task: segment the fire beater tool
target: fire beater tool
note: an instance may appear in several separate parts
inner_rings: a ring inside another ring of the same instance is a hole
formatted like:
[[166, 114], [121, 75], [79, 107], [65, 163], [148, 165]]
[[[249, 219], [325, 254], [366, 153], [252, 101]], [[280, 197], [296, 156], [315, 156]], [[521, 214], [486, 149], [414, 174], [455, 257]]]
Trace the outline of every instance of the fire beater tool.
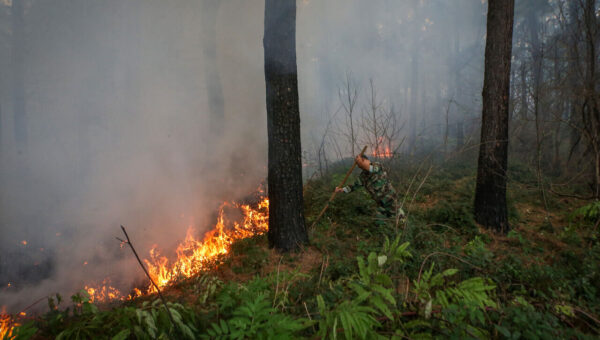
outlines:
[[[337, 193], [335, 190], [334, 191], [327, 202], [322, 210], [317, 217], [313, 223], [312, 222], [311, 228], [313, 228], [323, 215], [328, 208], [330, 203], [332, 202]], [[357, 165], [356, 160], [355, 160], [344, 178], [338, 187], [342, 187], [345, 183], [356, 166]], [[361, 158], [367, 148], [365, 145], [360, 154]]]

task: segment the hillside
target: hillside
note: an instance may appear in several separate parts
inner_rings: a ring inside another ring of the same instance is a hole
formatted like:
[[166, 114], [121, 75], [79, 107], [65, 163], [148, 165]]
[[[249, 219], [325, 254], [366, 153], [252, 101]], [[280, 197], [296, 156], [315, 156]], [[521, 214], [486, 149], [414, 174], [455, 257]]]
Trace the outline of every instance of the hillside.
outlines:
[[[401, 195], [408, 218], [406, 225], [388, 224], [387, 228], [377, 228], [373, 223], [374, 204], [364, 192], [338, 195], [325, 216], [309, 234], [311, 244], [299, 253], [282, 255], [268, 248], [265, 234], [234, 242], [230, 253], [219, 257], [202, 275], [182, 280], [164, 291], [174, 322], [174, 328], [164, 307], [154, 294], [121, 304], [94, 305], [84, 291], [73, 297], [74, 306], [52, 299], [49, 313], [34, 318], [13, 331], [17, 339], [81, 339], [96, 338], [129, 339], [233, 339], [344, 338], [348, 339], [493, 338], [519, 339], [596, 338], [600, 333], [600, 248], [599, 235], [600, 207], [599, 203], [548, 194], [546, 204], [542, 202], [534, 174], [524, 164], [511, 164], [508, 190], [511, 230], [506, 236], [496, 235], [476, 225], [471, 212], [475, 179], [474, 164], [462, 160], [440, 163], [397, 159], [388, 164], [390, 176]], [[304, 190], [307, 225], [313, 221], [348, 168], [339, 162], [323, 177], [309, 181]], [[571, 186], [574, 194], [578, 186]]]

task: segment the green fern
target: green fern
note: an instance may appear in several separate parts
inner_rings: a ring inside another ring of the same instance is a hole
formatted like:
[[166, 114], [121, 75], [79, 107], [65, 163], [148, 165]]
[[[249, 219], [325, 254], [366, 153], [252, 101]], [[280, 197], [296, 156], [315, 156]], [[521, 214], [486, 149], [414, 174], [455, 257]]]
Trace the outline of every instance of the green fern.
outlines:
[[321, 317], [319, 321], [319, 328], [318, 335], [324, 338], [337, 339], [337, 335], [341, 326], [346, 339], [354, 339], [358, 338], [363, 339], [373, 339], [381, 337], [373, 330], [382, 325], [375, 319], [376, 311], [370, 307], [361, 305], [359, 301], [355, 300], [346, 300], [339, 304], [333, 309], [328, 309], [322, 296], [318, 294], [317, 299], [317, 304]]
[[577, 209], [571, 214], [571, 219], [575, 218], [580, 217], [590, 222], [597, 222], [600, 218], [600, 201], [597, 200], [584, 206]]
[[215, 296], [219, 288], [223, 287], [223, 283], [218, 277], [210, 275], [203, 275], [196, 281], [194, 294], [197, 296], [197, 302], [202, 305], [206, 304], [207, 302]]
[[412, 255], [407, 249], [410, 244], [409, 242], [405, 242], [400, 244], [401, 239], [398, 235], [391, 243], [389, 239], [386, 235], [383, 247], [383, 251], [386, 255], [388, 262], [393, 263], [398, 262], [402, 262], [406, 259], [412, 257]]
[[354, 276], [347, 280], [340, 281], [342, 288], [347, 287], [353, 294], [353, 298], [335, 303], [335, 307], [328, 309], [322, 295], [317, 296], [317, 305], [321, 316], [318, 333], [321, 337], [336, 339], [341, 326], [345, 339], [364, 338], [372, 339], [381, 337], [374, 331], [382, 326], [376, 318], [382, 316], [394, 321], [394, 311], [396, 311], [396, 300], [393, 295], [393, 281], [386, 272], [390, 265], [402, 262], [412, 254], [407, 250], [409, 243], [400, 244], [400, 239], [396, 238], [392, 243], [386, 238], [383, 248], [383, 254], [370, 253], [365, 260], [362, 256], [357, 256], [358, 276]]
[[[488, 331], [477, 326], [485, 326], [485, 308], [489, 307], [494, 308], [498, 307], [492, 297], [496, 286], [488, 280], [480, 277], [473, 277], [457, 283], [446, 279], [455, 275], [459, 271], [455, 269], [448, 269], [440, 273], [433, 275], [434, 263], [423, 274], [422, 278], [413, 282], [413, 291], [419, 300], [421, 314], [427, 319], [431, 318], [434, 306], [440, 306], [442, 310], [441, 319], [446, 321], [438, 326], [459, 337], [467, 336], [475, 336], [483, 338], [489, 337]], [[415, 334], [409, 334], [411, 338]]]
[[181, 304], [166, 302], [173, 319], [173, 324], [164, 306], [160, 300], [151, 301], [145, 301], [140, 308], [126, 307], [109, 311], [99, 311], [95, 305], [91, 304], [85, 294], [80, 293], [73, 296], [73, 301], [80, 304], [74, 311], [76, 318], [66, 328], [56, 335], [56, 339], [62, 340], [100, 338], [109, 338], [115, 340], [123, 340], [133, 337], [137, 339], [158, 339], [162, 338], [195, 339], [197, 331], [195, 327], [195, 313]]
[[277, 338], [286, 339], [293, 338], [295, 333], [311, 325], [304, 319], [294, 319], [279, 312], [273, 307], [265, 295], [257, 295], [254, 299], [246, 300], [237, 308], [233, 312], [233, 317], [227, 320], [222, 319], [217, 322], [213, 322], [210, 327], [206, 329], [206, 334], [201, 337], [205, 339], [268, 339]]
[[491, 298], [489, 294], [494, 291], [495, 285], [480, 277], [476, 277], [470, 278], [459, 283], [448, 283], [447, 287], [443, 288], [446, 281], [445, 279], [454, 275], [459, 271], [456, 269], [448, 269], [432, 276], [434, 265], [433, 262], [430, 269], [424, 272], [421, 281], [413, 281], [414, 291], [422, 303], [426, 304], [430, 304], [440, 305], [444, 308], [454, 303], [459, 303], [480, 308], [491, 307], [495, 308], [496, 304]]

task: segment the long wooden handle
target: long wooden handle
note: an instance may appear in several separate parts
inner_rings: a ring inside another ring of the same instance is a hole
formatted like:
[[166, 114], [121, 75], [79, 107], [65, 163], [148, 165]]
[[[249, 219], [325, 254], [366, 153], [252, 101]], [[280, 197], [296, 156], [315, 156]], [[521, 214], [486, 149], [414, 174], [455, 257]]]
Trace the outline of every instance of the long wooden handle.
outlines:
[[[334, 197], [335, 197], [337, 193], [334, 189], [334, 191], [330, 197], [326, 204], [317, 217], [313, 223], [312, 222], [311, 229], [312, 229], [320, 219], [328, 208], [331, 201], [333, 201]], [[345, 183], [353, 171], [357, 164], [355, 160], [344, 178], [338, 187], [342, 187]], [[361, 158], [367, 148], [365, 145], [360, 154]]]

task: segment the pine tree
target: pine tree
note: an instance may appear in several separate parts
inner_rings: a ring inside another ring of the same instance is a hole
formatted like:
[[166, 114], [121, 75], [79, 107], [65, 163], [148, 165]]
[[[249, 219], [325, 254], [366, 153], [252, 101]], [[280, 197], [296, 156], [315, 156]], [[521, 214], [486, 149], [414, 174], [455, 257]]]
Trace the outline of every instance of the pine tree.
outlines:
[[297, 250], [303, 244], [308, 243], [308, 239], [303, 212], [300, 125], [295, 42], [296, 0], [266, 0], [264, 23], [265, 27], [264, 40], [267, 122], [268, 126], [268, 194], [270, 202], [269, 213], [269, 228], [268, 237], [270, 246], [283, 251]]
[[509, 108], [510, 75], [514, 10], [514, 0], [490, 0], [488, 4], [487, 25], [487, 33], [485, 53], [485, 64], [483, 92], [483, 103], [481, 135], [474, 208], [476, 221], [481, 224], [498, 232], [507, 233], [509, 229], [506, 197]]

